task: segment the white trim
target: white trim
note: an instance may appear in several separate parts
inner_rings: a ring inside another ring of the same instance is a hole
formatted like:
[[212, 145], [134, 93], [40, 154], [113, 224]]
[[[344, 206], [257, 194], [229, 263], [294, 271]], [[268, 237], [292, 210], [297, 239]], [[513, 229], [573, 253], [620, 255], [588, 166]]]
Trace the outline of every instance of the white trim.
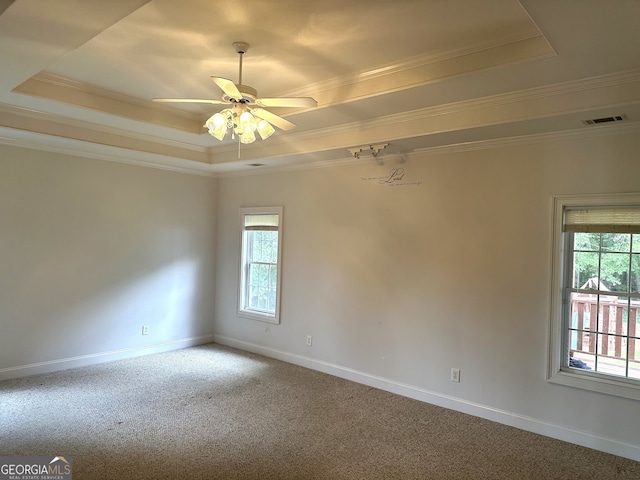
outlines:
[[[207, 149], [207, 145], [199, 145], [191, 142], [176, 140], [163, 136], [157, 133], [153, 134], [138, 132], [122, 127], [115, 127], [63, 116], [52, 113], [4, 103], [0, 103], [0, 114], [34, 121], [36, 123], [50, 123], [65, 127], [75, 131], [81, 130], [85, 132], [91, 132], [94, 136], [101, 134], [120, 137], [137, 142], [154, 144], [177, 149], [194, 152], [196, 154], [206, 154]], [[199, 138], [203, 132], [201, 126], [196, 133]], [[41, 131], [31, 130], [35, 133], [45, 133]], [[8, 125], [2, 125], [7, 128], [13, 128]], [[169, 129], [172, 127], [165, 127]]]
[[[640, 133], [640, 121], [635, 123], [623, 124], [599, 125], [594, 128], [582, 128], [563, 131], [524, 135], [435, 146], [420, 148], [404, 153], [381, 154], [379, 158], [383, 160], [403, 159], [408, 160], [417, 159], [429, 155], [438, 155], [515, 147], [538, 144], [546, 142], [558, 142], [568, 140]], [[273, 174], [285, 172], [357, 165], [371, 165], [372, 159], [368, 156], [363, 156], [358, 159], [346, 155], [347, 150], [345, 147], [345, 156], [339, 159], [331, 160], [321, 160], [303, 163], [297, 162], [285, 165], [268, 166], [252, 169], [221, 172], [217, 173], [217, 178], [229, 178]]]
[[102, 363], [169, 351], [210, 343], [214, 340], [214, 336], [210, 334], [201, 336], [187, 338], [148, 345], [126, 348], [115, 350], [71, 357], [5, 368], [0, 369], [0, 381], [15, 378], [58, 371], [73, 368], [88, 366]]
[[373, 375], [346, 367], [303, 356], [261, 346], [226, 336], [214, 335], [214, 341], [220, 344], [273, 358], [393, 393], [424, 402], [475, 416], [506, 425], [560, 440], [638, 461], [640, 461], [640, 446], [629, 444], [556, 425], [531, 417], [473, 402]]
[[444, 154], [513, 147], [537, 144], [545, 142], [560, 141], [636, 133], [640, 133], [640, 123], [628, 123], [630, 124], [604, 125], [599, 125], [595, 128], [584, 128], [523, 135], [475, 141], [416, 149], [412, 154]]
[[[105, 161], [192, 175], [216, 178], [217, 174], [211, 170], [211, 165], [199, 162], [189, 161], [182, 158], [174, 157], [135, 150], [60, 137], [46, 134], [23, 131], [18, 131], [0, 126], [0, 145], [5, 145], [15, 147]], [[192, 166], [185, 165], [188, 161]]]
[[[511, 47], [520, 44], [517, 55], [508, 58], [507, 64], [549, 57], [558, 55], [543, 35], [536, 31], [508, 35], [500, 38], [489, 38], [471, 45], [457, 46], [407, 58], [394, 64], [379, 66], [375, 68], [344, 76], [336, 77], [307, 85], [291, 91], [281, 93], [287, 96], [311, 96], [324, 92], [347, 88], [359, 82], [375, 79], [389, 78], [410, 70], [423, 70], [437, 64], [443, 65], [452, 60], [482, 54], [486, 56], [492, 52], [495, 56], [504, 58], [505, 47]], [[437, 82], [454, 75], [457, 70], [445, 69], [441, 66], [437, 71], [442, 72], [437, 76], [423, 76], [425, 80], [414, 84], [419, 85]], [[494, 65], [485, 59], [481, 67], [476, 67], [473, 71], [481, 70]], [[327, 103], [323, 101], [323, 106], [336, 104], [335, 102]], [[353, 97], [345, 101], [354, 101]]]

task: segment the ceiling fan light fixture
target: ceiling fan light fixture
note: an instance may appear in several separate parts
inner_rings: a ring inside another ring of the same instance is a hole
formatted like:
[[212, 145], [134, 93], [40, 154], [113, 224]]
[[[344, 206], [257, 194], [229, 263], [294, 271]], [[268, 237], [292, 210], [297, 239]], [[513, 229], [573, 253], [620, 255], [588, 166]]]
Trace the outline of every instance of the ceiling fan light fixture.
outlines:
[[257, 128], [256, 121], [254, 117], [250, 112], [245, 109], [239, 116], [238, 121], [237, 127], [235, 129], [236, 134], [243, 135], [249, 133], [253, 133]]
[[205, 124], [207, 128], [210, 135], [221, 141], [227, 133], [227, 129], [228, 117], [224, 115], [225, 111], [215, 114], [208, 119]]
[[253, 143], [256, 139], [254, 131], [249, 129], [245, 131], [242, 135], [239, 135], [240, 142], [244, 144], [248, 144]]
[[262, 119], [257, 123], [257, 130], [262, 140], [265, 140], [275, 133], [275, 130], [273, 126], [266, 121]]
[[252, 143], [256, 140], [255, 132], [257, 130], [263, 140], [274, 134], [275, 130], [267, 121], [259, 120], [242, 104], [237, 104], [231, 109], [226, 109], [213, 115], [206, 121], [205, 126], [208, 130], [208, 133], [220, 141], [222, 141], [230, 128], [235, 137], [237, 134], [241, 143], [247, 144]]

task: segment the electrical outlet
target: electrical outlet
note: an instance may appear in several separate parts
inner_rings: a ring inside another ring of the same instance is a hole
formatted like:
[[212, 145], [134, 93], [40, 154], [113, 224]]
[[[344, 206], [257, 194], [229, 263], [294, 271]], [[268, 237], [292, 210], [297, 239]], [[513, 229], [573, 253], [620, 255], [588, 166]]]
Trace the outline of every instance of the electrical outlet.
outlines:
[[306, 345], [308, 346], [312, 346], [312, 337], [311, 335], [307, 335], [306, 340]]
[[143, 325], [142, 328], [142, 335], [149, 335], [149, 326], [147, 325]]
[[459, 383], [460, 381], [460, 369], [454, 368], [452, 368], [451, 371], [451, 382]]

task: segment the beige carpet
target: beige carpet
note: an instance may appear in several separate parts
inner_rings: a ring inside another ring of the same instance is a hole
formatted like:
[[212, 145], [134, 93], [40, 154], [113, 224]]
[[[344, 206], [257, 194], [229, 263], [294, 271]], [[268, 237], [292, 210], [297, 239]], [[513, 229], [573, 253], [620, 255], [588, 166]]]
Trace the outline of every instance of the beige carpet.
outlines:
[[640, 479], [640, 463], [548, 438], [420, 402], [257, 355], [213, 344], [204, 346], [38, 376], [0, 382], [0, 455], [60, 455], [72, 458], [74, 480], [129, 479], [551, 479], [583, 480], [592, 479]]

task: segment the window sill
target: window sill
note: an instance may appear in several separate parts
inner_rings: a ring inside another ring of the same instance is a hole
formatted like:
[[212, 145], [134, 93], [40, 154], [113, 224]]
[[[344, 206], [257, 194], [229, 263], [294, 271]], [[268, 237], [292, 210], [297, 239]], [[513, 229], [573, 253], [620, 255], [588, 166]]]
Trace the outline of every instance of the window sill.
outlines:
[[580, 371], [576, 372], [572, 369], [563, 369], [550, 376], [549, 382], [558, 384], [597, 392], [621, 397], [636, 400], [640, 400], [640, 383], [594, 373]]
[[238, 310], [237, 313], [238, 316], [250, 319], [269, 323], [274, 324], [279, 324], [280, 322], [278, 317], [273, 315], [259, 313], [257, 312], [245, 310]]

